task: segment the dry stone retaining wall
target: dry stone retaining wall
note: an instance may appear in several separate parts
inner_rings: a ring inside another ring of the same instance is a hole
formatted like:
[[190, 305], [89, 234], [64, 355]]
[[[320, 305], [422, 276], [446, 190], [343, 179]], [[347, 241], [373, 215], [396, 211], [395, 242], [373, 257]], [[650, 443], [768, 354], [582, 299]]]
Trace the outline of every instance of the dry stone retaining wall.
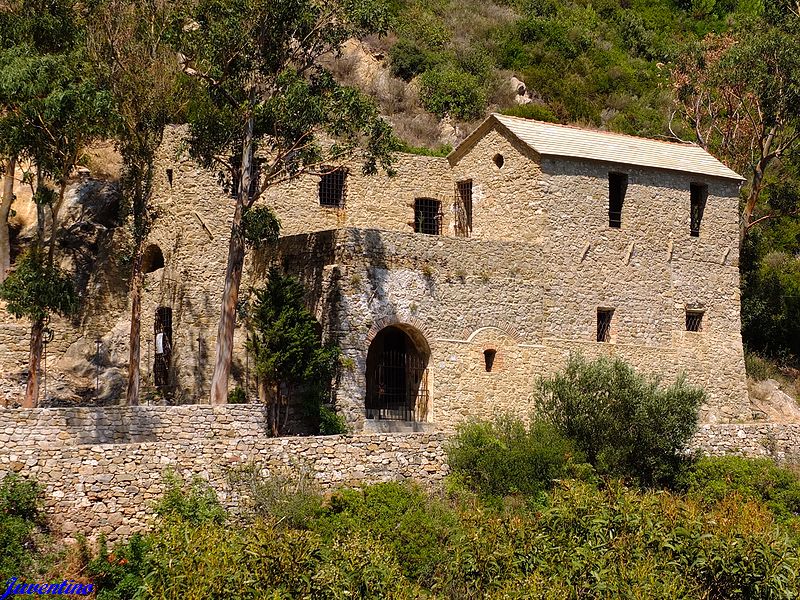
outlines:
[[[227, 507], [234, 508], [240, 504], [239, 491], [228, 482], [229, 470], [257, 463], [265, 474], [302, 472], [314, 479], [322, 488], [392, 480], [413, 480], [429, 486], [437, 485], [446, 474], [445, 433], [380, 433], [352, 435], [268, 438], [262, 409], [254, 405], [209, 407], [199, 405], [178, 407], [135, 407], [20, 410], [1, 410], [0, 479], [12, 471], [37, 480], [44, 488], [45, 505], [55, 531], [70, 537], [81, 532], [94, 539], [102, 532], [111, 542], [147, 528], [152, 516], [152, 507], [164, 491], [164, 475], [171, 470], [187, 479], [198, 476], [209, 482]], [[710, 455], [735, 454], [793, 460], [800, 458], [800, 424], [790, 425], [749, 423], [702, 425], [695, 437], [692, 446]]]

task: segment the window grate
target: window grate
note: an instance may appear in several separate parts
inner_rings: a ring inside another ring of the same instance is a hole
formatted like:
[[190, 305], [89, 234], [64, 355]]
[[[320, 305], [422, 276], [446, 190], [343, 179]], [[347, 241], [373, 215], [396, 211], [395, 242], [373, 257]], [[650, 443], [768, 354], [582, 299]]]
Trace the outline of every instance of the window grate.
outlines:
[[455, 235], [462, 237], [470, 237], [472, 230], [473, 207], [472, 192], [472, 180], [461, 181], [456, 183], [455, 224]]
[[172, 309], [169, 307], [158, 307], [156, 311], [154, 325], [155, 359], [153, 367], [154, 381], [157, 388], [164, 388], [169, 384], [170, 378], [170, 369], [172, 353]]
[[614, 310], [612, 309], [597, 309], [597, 342], [610, 342], [611, 326]]
[[414, 208], [414, 232], [433, 235], [440, 235], [442, 218], [441, 205], [441, 201], [431, 198], [416, 198]]
[[323, 168], [319, 186], [319, 201], [321, 206], [341, 208], [344, 204], [346, 193], [346, 182], [347, 170], [344, 168], [338, 168], [327, 166]]
[[611, 172], [608, 174], [609, 186], [609, 207], [608, 211], [609, 221], [609, 227], [614, 228], [621, 228], [623, 206], [628, 184], [628, 175], [623, 173], [617, 173]]
[[703, 330], [703, 321], [704, 311], [692, 310], [686, 310], [686, 331], [699, 332]]
[[691, 206], [690, 211], [690, 236], [695, 237], [699, 237], [700, 233], [700, 228], [707, 200], [708, 192], [708, 185], [691, 183], [690, 186]]

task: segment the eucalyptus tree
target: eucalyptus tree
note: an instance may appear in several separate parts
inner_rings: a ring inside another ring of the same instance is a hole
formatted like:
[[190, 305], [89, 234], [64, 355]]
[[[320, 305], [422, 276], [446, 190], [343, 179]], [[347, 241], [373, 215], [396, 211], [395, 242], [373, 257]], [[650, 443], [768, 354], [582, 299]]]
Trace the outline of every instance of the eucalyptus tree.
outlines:
[[123, 158], [122, 192], [129, 210], [133, 245], [131, 261], [130, 291], [131, 311], [128, 382], [125, 402], [130, 405], [138, 404], [140, 388], [140, 337], [143, 246], [149, 231], [152, 219], [149, 203], [152, 188], [154, 155], [161, 141], [164, 126], [178, 118], [182, 108], [181, 88], [178, 81], [179, 67], [168, 41], [172, 21], [186, 2], [175, 0], [95, 0], [92, 5], [87, 38], [90, 59], [99, 78], [111, 96], [117, 117], [112, 133]]
[[[381, 0], [199, 0], [175, 27], [175, 40], [184, 73], [196, 83], [189, 114], [190, 127], [189, 152], [205, 167], [226, 173], [228, 186], [234, 183], [236, 196], [216, 344], [215, 368], [211, 386], [211, 403], [226, 403], [238, 296], [245, 254], [248, 222], [275, 238], [277, 230], [246, 216], [266, 190], [296, 176], [356, 156], [363, 158], [364, 173], [373, 173], [380, 167], [390, 169], [391, 153], [398, 146], [389, 126], [378, 114], [373, 102], [352, 89], [340, 86], [320, 64], [320, 58], [338, 51], [347, 38], [386, 31], [389, 13]], [[259, 214], [272, 226], [277, 221], [263, 210]], [[256, 169], [256, 160], [264, 161]]]
[[762, 192], [771, 179], [770, 174], [779, 175], [782, 161], [800, 150], [800, 9], [794, 0], [776, 0], [743, 18], [730, 33], [723, 35], [710, 34], [702, 43], [679, 60], [673, 72], [673, 83], [679, 111], [692, 129], [699, 144], [718, 155], [747, 177], [740, 230], [742, 239], [754, 225], [779, 214], [797, 213], [799, 207], [767, 207], [767, 213], [755, 219], [754, 213], [762, 198]]
[[[0, 51], [0, 134], [6, 154], [33, 165], [26, 177], [37, 205], [37, 235], [20, 266], [10, 273], [0, 288], [0, 297], [6, 298], [12, 313], [31, 318], [31, 338], [27, 385], [23, 406], [34, 407], [38, 398], [38, 373], [42, 350], [42, 334], [50, 311], [64, 313], [74, 307], [68, 277], [54, 262], [59, 230], [59, 214], [70, 177], [88, 145], [105, 134], [112, 111], [109, 95], [99, 88], [87, 66], [83, 44], [85, 35], [80, 3], [74, 0], [21, 0], [0, 6], [0, 24], [2, 44]], [[49, 221], [49, 236], [45, 236]]]

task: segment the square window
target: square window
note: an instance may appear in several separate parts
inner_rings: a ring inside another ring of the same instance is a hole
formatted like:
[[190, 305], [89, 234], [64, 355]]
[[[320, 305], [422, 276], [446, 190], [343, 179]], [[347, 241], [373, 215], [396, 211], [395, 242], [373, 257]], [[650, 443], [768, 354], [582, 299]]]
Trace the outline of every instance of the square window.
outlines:
[[686, 309], [686, 331], [699, 332], [703, 330], [703, 323], [704, 311]]
[[611, 325], [614, 312], [614, 309], [598, 308], [597, 311], [597, 342], [610, 342]]
[[441, 209], [441, 201], [430, 198], [416, 198], [414, 206], [414, 232], [435, 235], [441, 234], [441, 222], [442, 218]]
[[345, 195], [346, 190], [345, 187], [347, 173], [347, 169], [327, 166], [322, 168], [322, 173], [319, 185], [319, 201], [321, 206], [340, 208], [344, 205]]

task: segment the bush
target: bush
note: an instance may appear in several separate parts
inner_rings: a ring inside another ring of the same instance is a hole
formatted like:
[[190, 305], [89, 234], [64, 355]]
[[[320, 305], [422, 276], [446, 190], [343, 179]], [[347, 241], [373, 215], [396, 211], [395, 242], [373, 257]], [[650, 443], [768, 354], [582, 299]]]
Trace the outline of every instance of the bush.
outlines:
[[323, 498], [310, 473], [302, 470], [291, 474], [274, 474], [268, 477], [261, 476], [262, 468], [256, 464], [250, 464], [231, 473], [229, 478], [232, 484], [245, 494], [247, 501], [245, 510], [252, 515], [285, 527], [304, 529], [321, 514]]
[[501, 114], [538, 120], [548, 122], [558, 123], [559, 121], [557, 117], [548, 106], [534, 103], [530, 103], [500, 110]]
[[771, 459], [754, 459], [731, 456], [701, 458], [682, 474], [679, 480], [679, 486], [689, 494], [708, 502], [718, 502], [733, 494], [761, 502], [780, 520], [784, 520], [800, 516], [800, 478], [790, 470], [777, 466]]
[[247, 397], [244, 389], [240, 386], [236, 386], [233, 390], [229, 391], [228, 396], [228, 404], [243, 404], [247, 403]]
[[454, 66], [445, 66], [432, 70], [426, 71], [421, 77], [421, 100], [425, 109], [441, 117], [449, 115], [457, 119], [466, 120], [476, 119], [483, 115], [487, 104], [486, 91], [481, 81], [476, 77]]
[[319, 433], [322, 435], [333, 435], [346, 434], [348, 431], [348, 427], [344, 416], [333, 410], [325, 406], [321, 406], [319, 410], [320, 422]]
[[683, 461], [682, 451], [696, 429], [699, 407], [706, 397], [701, 389], [688, 386], [682, 376], [668, 388], [660, 387], [660, 380], [656, 376], [643, 377], [621, 360], [601, 357], [590, 363], [580, 356], [571, 356], [564, 372], [537, 381], [534, 400], [541, 417], [554, 425], [560, 433], [573, 441], [600, 474], [632, 478], [647, 486], [671, 483], [679, 472]]
[[464, 478], [478, 492], [485, 495], [505, 495], [518, 492], [525, 494], [532, 494], [552, 487], [554, 480], [564, 476], [569, 462], [580, 462], [584, 459], [575, 449], [574, 444], [559, 433], [553, 425], [535, 420], [528, 429], [523, 422], [506, 416], [489, 423], [470, 423], [459, 427], [457, 434], [448, 447], [448, 462], [453, 473]]
[[180, 521], [195, 524], [219, 524], [224, 522], [226, 518], [226, 512], [219, 502], [215, 492], [205, 481], [196, 476], [187, 487], [180, 477], [170, 472], [165, 478], [165, 492], [155, 508], [155, 513], [165, 521]]
[[348, 538], [360, 531], [367, 532], [370, 536], [381, 540], [391, 551], [405, 576], [423, 585], [429, 585], [429, 580], [443, 562], [447, 561], [449, 556], [448, 545], [453, 544], [459, 528], [457, 516], [449, 507], [429, 496], [415, 486], [401, 483], [383, 483], [352, 490], [340, 490], [331, 496], [327, 513], [314, 525], [314, 529], [322, 534], [324, 539]]
[[416, 44], [408, 40], [400, 40], [389, 50], [389, 54], [391, 65], [391, 71], [393, 75], [407, 81], [409, 81], [418, 75], [434, 67], [437, 61], [436, 55], [421, 48]]
[[41, 523], [42, 517], [39, 506], [40, 489], [37, 483], [12, 473], [6, 476], [0, 485], [0, 580], [4, 581], [11, 577], [20, 575], [31, 562], [34, 549], [33, 534], [37, 525]]
[[111, 553], [108, 552], [104, 536], [100, 538], [100, 542], [98, 556], [90, 561], [87, 568], [87, 573], [94, 583], [97, 593], [96, 600], [133, 600], [144, 586], [144, 579], [149, 569], [147, 558], [152, 546], [152, 539], [136, 533], [125, 543], [116, 545]]

